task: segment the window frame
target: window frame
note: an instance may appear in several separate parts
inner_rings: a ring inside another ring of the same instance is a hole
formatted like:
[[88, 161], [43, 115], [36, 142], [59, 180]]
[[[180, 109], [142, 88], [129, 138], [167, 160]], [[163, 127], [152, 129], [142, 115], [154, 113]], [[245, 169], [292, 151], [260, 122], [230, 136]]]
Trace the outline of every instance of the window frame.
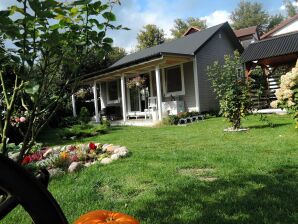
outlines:
[[[107, 100], [107, 104], [115, 104], [120, 103], [120, 99], [119, 98], [120, 94], [119, 87], [119, 81], [117, 80], [112, 80], [107, 82], [106, 83], [106, 90]], [[118, 99], [114, 100], [110, 100], [109, 87], [109, 83], [111, 83], [112, 82], [116, 82], [117, 84], [117, 95]]]
[[[163, 68], [162, 71], [163, 90], [163, 92], [165, 97], [176, 96], [185, 95], [185, 87], [184, 76], [184, 72], [183, 63], [181, 64], [175, 65]], [[181, 91], [169, 92], [167, 89], [167, 83], [166, 74], [165, 70], [168, 69], [174, 68], [176, 67], [180, 67], [180, 71], [181, 83], [182, 86]]]

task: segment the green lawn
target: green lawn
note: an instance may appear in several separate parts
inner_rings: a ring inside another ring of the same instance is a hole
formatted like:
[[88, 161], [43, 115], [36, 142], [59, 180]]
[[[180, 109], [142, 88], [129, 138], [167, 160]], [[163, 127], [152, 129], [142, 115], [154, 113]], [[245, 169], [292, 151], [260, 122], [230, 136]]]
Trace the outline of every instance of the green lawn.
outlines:
[[[159, 128], [121, 127], [112, 128], [108, 134], [83, 140], [124, 145], [130, 150], [131, 156], [106, 166], [96, 165], [75, 174], [69, 175], [52, 180], [49, 189], [60, 204], [70, 223], [80, 215], [90, 210], [101, 209], [115, 210], [129, 214], [137, 218], [143, 224], [155, 224], [240, 223], [298, 223], [298, 131], [294, 129], [294, 122], [287, 116], [270, 116], [269, 119], [275, 124], [275, 128], [268, 127], [255, 116], [250, 116], [242, 125], [251, 129], [246, 133], [226, 133], [222, 131], [228, 124], [221, 118], [213, 118], [187, 126], [168, 126]], [[13, 212], [3, 223], [29, 223], [20, 209]], [[55, 132], [51, 131], [44, 135], [48, 138], [48, 144], [55, 144], [62, 142], [55, 136]]]

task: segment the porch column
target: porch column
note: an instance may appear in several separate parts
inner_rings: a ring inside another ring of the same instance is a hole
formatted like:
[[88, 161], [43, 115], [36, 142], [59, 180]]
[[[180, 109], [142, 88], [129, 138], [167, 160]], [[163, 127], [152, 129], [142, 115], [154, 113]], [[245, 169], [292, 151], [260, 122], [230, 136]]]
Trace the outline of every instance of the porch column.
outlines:
[[100, 95], [100, 100], [101, 110], [103, 110], [105, 108], [105, 104], [103, 96], [102, 88], [102, 84], [100, 81], [99, 85]]
[[76, 108], [75, 96], [73, 93], [71, 97], [72, 101], [72, 105], [73, 113], [73, 117], [77, 117]]
[[125, 86], [125, 78], [123, 73], [121, 76], [121, 90], [122, 106], [122, 111], [123, 121], [126, 122], [126, 116], [127, 118], [126, 109], [126, 101]]
[[161, 122], [162, 118], [162, 101], [161, 86], [160, 75], [159, 66], [158, 64], [155, 68], [156, 83], [157, 93], [157, 101], [158, 113], [158, 117]]
[[98, 122], [99, 124], [100, 120], [98, 109], [98, 101], [97, 90], [97, 86], [96, 82], [94, 82], [93, 87], [94, 102], [95, 114], [95, 118], [97, 124]]
[[197, 64], [197, 58], [195, 55], [195, 59], [193, 61], [193, 66], [194, 80], [195, 96], [195, 103], [197, 112], [200, 112], [200, 108], [199, 95], [199, 86], [198, 79]]

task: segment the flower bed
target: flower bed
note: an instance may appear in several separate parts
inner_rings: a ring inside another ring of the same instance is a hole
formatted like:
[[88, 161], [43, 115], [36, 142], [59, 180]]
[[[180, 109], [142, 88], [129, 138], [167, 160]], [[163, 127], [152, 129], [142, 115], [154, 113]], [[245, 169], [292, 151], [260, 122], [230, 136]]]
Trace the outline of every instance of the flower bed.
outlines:
[[40, 150], [30, 155], [25, 156], [22, 162], [23, 165], [28, 166], [35, 166], [38, 168], [46, 168], [51, 172], [49, 173], [53, 175], [64, 172], [74, 172], [81, 169], [81, 168], [90, 166], [94, 164], [99, 163], [106, 165], [114, 161], [127, 156], [128, 154], [128, 150], [126, 147], [117, 145], [109, 144], [93, 143], [91, 142], [88, 144], [69, 145], [63, 146], [47, 147]]

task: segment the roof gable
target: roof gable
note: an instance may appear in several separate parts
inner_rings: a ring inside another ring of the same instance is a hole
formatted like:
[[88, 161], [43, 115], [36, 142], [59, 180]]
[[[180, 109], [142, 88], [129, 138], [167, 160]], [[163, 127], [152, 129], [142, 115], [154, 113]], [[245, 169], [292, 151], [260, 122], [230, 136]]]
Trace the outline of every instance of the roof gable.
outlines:
[[253, 27], [249, 27], [237, 30], [234, 30], [235, 35], [239, 38], [246, 36], [253, 35], [256, 33], [257, 33], [257, 26], [251, 26]]
[[281, 30], [285, 27], [296, 21], [298, 21], [298, 14], [290, 18], [283, 21], [274, 28], [268, 32], [262, 35], [261, 38], [262, 39], [268, 38], [272, 36], [275, 33]]
[[189, 27], [185, 33], [184, 32], [183, 36], [186, 36], [195, 32], [201, 31], [201, 29], [197, 27]]
[[143, 60], [150, 57], [159, 56], [163, 54], [171, 54], [190, 55], [194, 55], [196, 51], [204, 45], [216, 32], [225, 27], [229, 27], [231, 29], [228, 23], [220, 24], [206, 29], [201, 31], [196, 32], [175, 40], [168, 42], [149, 48], [140, 51], [126, 56], [121, 59], [115, 63], [107, 69], [111, 69], [120, 67]]

